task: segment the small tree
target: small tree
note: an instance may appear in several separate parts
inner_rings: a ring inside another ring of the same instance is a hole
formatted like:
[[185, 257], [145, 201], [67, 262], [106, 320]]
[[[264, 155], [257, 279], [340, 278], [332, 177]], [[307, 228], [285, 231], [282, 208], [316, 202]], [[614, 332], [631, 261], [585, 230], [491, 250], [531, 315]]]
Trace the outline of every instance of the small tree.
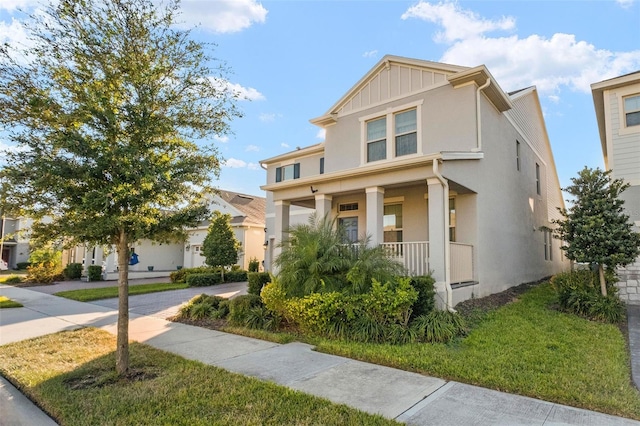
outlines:
[[568, 209], [559, 209], [565, 219], [553, 221], [558, 225], [555, 235], [568, 244], [561, 247], [565, 252], [568, 259], [580, 262], [586, 262], [598, 265], [601, 292], [603, 296], [607, 295], [604, 267], [613, 269], [633, 262], [640, 252], [640, 234], [632, 231], [628, 215], [624, 214], [624, 201], [618, 197], [628, 186], [622, 180], [610, 178], [611, 171], [594, 170], [586, 167], [572, 180], [573, 184], [563, 190], [574, 196], [573, 205]]
[[238, 252], [241, 244], [236, 239], [230, 224], [231, 216], [228, 214], [223, 214], [218, 211], [214, 211], [207, 235], [204, 240], [201, 253], [205, 258], [208, 265], [215, 267], [220, 267], [222, 279], [224, 283], [224, 268], [232, 265], [236, 263], [238, 259]]

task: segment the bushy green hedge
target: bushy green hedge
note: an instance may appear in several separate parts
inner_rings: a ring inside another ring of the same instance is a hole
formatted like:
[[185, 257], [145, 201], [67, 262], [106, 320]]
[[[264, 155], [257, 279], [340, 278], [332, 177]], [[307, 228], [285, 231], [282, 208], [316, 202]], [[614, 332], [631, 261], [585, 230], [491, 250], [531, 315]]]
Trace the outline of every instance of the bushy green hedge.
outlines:
[[102, 279], [102, 266], [98, 265], [89, 265], [88, 268], [88, 275], [89, 281], [101, 281]]
[[186, 276], [186, 281], [187, 285], [191, 287], [196, 287], [209, 286], [213, 285], [220, 284], [222, 280], [219, 273], [192, 273]]
[[265, 272], [259, 273], [261, 272], [254, 272], [248, 274], [248, 294], [260, 295], [261, 289], [262, 291], [263, 286], [271, 281], [271, 277], [269, 273]]
[[550, 281], [557, 293], [560, 306], [567, 311], [593, 320], [618, 323], [624, 318], [625, 307], [617, 295], [617, 289], [614, 285], [616, 277], [612, 274], [607, 274], [607, 296], [602, 296], [599, 281], [598, 275], [589, 269], [556, 274]]
[[197, 320], [207, 318], [223, 318], [229, 313], [228, 301], [222, 297], [202, 294], [191, 299], [188, 303], [181, 307], [177, 317], [181, 318], [185, 318]]
[[26, 270], [32, 264], [29, 262], [17, 262], [16, 266], [18, 270]]
[[415, 277], [411, 277], [410, 283], [418, 293], [417, 299], [412, 308], [412, 319], [422, 315], [428, 314], [434, 310], [435, 304], [435, 295], [436, 293], [434, 288], [435, 280], [430, 276], [419, 276]]
[[82, 266], [84, 266], [80, 263], [70, 263], [64, 268], [63, 273], [66, 279], [73, 280], [77, 280], [81, 278], [82, 272]]
[[258, 308], [262, 307], [262, 301], [259, 295], [248, 294], [246, 295], [241, 295], [229, 300], [229, 312], [228, 319], [230, 323], [237, 325], [245, 325], [249, 315], [250, 310], [253, 308]]
[[170, 273], [170, 279], [172, 283], [181, 282], [186, 282], [187, 276], [191, 274], [214, 273], [219, 273], [219, 268], [203, 267], [197, 267], [195, 268], [183, 268], [179, 270], [174, 271]]
[[248, 271], [251, 272], [259, 272], [259, 264], [260, 266], [258, 259], [254, 257], [253, 257], [249, 259]]
[[248, 277], [248, 275], [247, 271], [241, 270], [237, 270], [233, 271], [233, 270], [224, 274], [224, 281], [227, 282], [240, 282], [247, 281]]

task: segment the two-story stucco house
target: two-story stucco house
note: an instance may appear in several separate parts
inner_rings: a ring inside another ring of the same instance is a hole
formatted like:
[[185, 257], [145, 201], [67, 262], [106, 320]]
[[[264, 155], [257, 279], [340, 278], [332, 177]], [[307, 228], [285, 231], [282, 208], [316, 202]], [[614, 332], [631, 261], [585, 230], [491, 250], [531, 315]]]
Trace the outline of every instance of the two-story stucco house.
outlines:
[[[633, 224], [636, 231], [640, 231], [640, 70], [633, 73], [592, 84], [591, 87], [606, 170], [612, 170], [612, 177], [621, 179], [631, 185], [621, 194], [621, 198], [625, 200], [625, 209]], [[632, 303], [640, 303], [640, 257], [634, 263], [619, 271], [620, 282], [618, 284], [620, 290], [619, 294], [622, 299]]]
[[536, 88], [531, 87], [509, 94], [504, 92], [484, 65], [471, 68], [386, 55], [324, 114], [310, 122], [326, 130], [325, 142], [261, 161], [267, 172], [267, 183], [261, 188], [267, 191], [267, 270], [278, 253], [278, 245], [292, 224], [305, 220], [306, 208], [335, 217], [346, 229], [350, 239], [370, 235], [372, 244], [384, 244], [414, 274], [432, 273], [437, 282], [439, 304], [450, 307], [465, 299], [487, 295], [524, 282], [534, 281], [561, 271], [569, 265], [549, 231], [563, 201]]
[[32, 221], [25, 218], [4, 217], [4, 215], [0, 217], [0, 268], [15, 269], [18, 263], [27, 262], [30, 254], [29, 245], [29, 240], [27, 232], [31, 225]]

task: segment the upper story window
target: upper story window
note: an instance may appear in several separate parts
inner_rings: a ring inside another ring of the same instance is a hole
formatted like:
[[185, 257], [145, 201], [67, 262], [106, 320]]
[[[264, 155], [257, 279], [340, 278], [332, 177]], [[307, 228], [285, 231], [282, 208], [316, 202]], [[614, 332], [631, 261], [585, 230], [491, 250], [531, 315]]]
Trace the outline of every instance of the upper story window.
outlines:
[[321, 157], [319, 163], [319, 170], [320, 174], [324, 174], [324, 157]]
[[367, 145], [367, 162], [381, 160], [386, 158], [386, 117], [366, 122], [367, 135], [366, 139]]
[[636, 126], [640, 126], [640, 95], [627, 96], [629, 97], [624, 98], [624, 108], [626, 127]]
[[539, 195], [541, 195], [541, 180], [540, 169], [540, 165], [536, 163], [535, 167], [536, 179], [536, 193]]
[[362, 125], [362, 140], [363, 146], [361, 164], [365, 164], [376, 161], [392, 159], [403, 156], [422, 153], [421, 144], [418, 143], [421, 126], [418, 119], [421, 115], [421, 107], [423, 100], [418, 101], [388, 109], [383, 113], [373, 114], [360, 118]]
[[296, 179], [300, 178], [300, 163], [292, 164], [276, 168], [276, 182], [279, 182], [287, 180]]
[[520, 171], [521, 167], [521, 146], [520, 142], [516, 140], [516, 167], [517, 171]]
[[417, 118], [416, 109], [411, 110], [395, 114], [395, 155], [399, 156], [417, 153]]

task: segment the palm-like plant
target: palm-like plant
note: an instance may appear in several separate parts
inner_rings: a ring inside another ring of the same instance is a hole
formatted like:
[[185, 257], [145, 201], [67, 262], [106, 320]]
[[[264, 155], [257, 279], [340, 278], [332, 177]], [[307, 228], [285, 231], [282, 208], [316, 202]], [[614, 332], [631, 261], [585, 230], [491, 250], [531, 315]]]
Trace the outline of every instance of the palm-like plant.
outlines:
[[353, 244], [346, 244], [345, 232], [337, 223], [337, 218], [331, 219], [327, 216], [319, 218], [313, 213], [306, 224], [296, 225], [289, 229], [289, 237], [278, 246], [283, 250], [275, 260], [275, 266], [279, 269], [278, 278], [288, 297], [301, 297], [315, 292], [342, 291], [353, 293], [362, 293], [370, 289], [372, 277], [384, 283], [391, 280], [394, 275], [402, 275], [404, 271], [402, 265], [387, 256], [382, 247], [368, 247], [369, 238]]

